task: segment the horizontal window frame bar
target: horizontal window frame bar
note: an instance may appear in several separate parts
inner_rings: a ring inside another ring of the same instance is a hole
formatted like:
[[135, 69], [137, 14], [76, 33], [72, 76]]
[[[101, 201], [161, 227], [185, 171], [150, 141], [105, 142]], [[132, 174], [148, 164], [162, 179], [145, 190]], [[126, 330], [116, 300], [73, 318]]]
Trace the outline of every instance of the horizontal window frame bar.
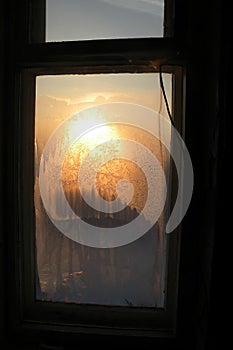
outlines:
[[172, 39], [168, 38], [159, 39], [149, 38], [143, 39], [129, 39], [103, 40], [76, 42], [48, 43], [36, 44], [31, 44], [24, 47], [20, 47], [15, 50], [14, 60], [17, 65], [26, 67], [27, 66], [40, 66], [47, 63], [49, 65], [55, 66], [64, 65], [86, 65], [86, 64], [95, 66], [102, 65], [112, 65], [117, 64], [122, 65], [126, 64], [130, 65], [135, 64], [148, 64], [151, 60], [168, 64], [171, 62], [179, 62], [184, 61], [185, 54]]

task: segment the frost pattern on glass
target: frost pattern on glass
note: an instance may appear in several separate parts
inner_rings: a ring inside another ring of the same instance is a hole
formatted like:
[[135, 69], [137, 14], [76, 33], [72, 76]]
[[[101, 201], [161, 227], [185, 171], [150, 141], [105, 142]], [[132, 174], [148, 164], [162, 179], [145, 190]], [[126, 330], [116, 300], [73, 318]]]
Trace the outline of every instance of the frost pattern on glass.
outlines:
[[[60, 123], [72, 114], [85, 107], [103, 103], [106, 99], [116, 101], [124, 98], [157, 110], [166, 117], [165, 108], [160, 98], [158, 74], [135, 75], [128, 74], [97, 76], [42, 76], [37, 78], [35, 145], [35, 188], [34, 195], [36, 222], [37, 288], [37, 299], [42, 300], [94, 304], [145, 307], [163, 307], [165, 298], [166, 252], [165, 225], [168, 212], [168, 204], [165, 208], [157, 223], [142, 237], [134, 242], [121, 247], [97, 249], [74, 242], [61, 233], [51, 222], [45, 210], [40, 196], [38, 175], [40, 166], [43, 172], [47, 172], [46, 161], [42, 156], [45, 145], [50, 135]], [[102, 130], [93, 130], [83, 135], [78, 142], [72, 145], [65, 156], [61, 175], [56, 168], [56, 158], [75, 127], [84, 123], [88, 126], [88, 120], [79, 120], [76, 125], [72, 124], [67, 129], [66, 138], [59, 140], [52, 151], [49, 162], [54, 162], [50, 179], [61, 176], [64, 193], [69, 204], [75, 213], [86, 222], [99, 227], [114, 227], [126, 224], [135, 218], [142, 210], [147, 197], [147, 185], [143, 170], [129, 160], [115, 159], [103, 165], [96, 178], [96, 186], [99, 193], [107, 202], [107, 209], [111, 207], [111, 201], [117, 197], [116, 184], [119, 179], [129, 179], [134, 188], [134, 196], [124, 210], [114, 213], [108, 210], [108, 214], [92, 209], [83, 199], [78, 186], [77, 175], [86, 151], [101, 140], [110, 139], [118, 136], [134, 140], [148, 148], [154, 153], [164, 169], [167, 179], [169, 179], [170, 158], [163, 146], [154, 136], [138, 128], [123, 123], [116, 126], [106, 123]], [[47, 185], [47, 194], [54, 217], [68, 225], [73, 225], [63, 208], [61, 195], [50, 181]], [[88, 182], [88, 173], [94, 162], [106, 152], [114, 154], [115, 148], [98, 147], [98, 153], [93, 155], [86, 177]], [[171, 101], [171, 74], [165, 74], [165, 83], [168, 89], [168, 96]], [[94, 191], [89, 189], [87, 194], [92, 202], [96, 202]], [[155, 186], [162, 192], [163, 181], [158, 180]]]

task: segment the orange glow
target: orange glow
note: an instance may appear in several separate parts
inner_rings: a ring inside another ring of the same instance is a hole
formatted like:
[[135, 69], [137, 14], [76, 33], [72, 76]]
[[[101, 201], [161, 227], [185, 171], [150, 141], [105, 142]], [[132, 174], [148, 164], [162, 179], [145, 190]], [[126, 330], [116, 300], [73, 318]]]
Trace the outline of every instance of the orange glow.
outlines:
[[[117, 132], [109, 125], [104, 125], [97, 128], [95, 128], [91, 129], [80, 138], [80, 143], [84, 145], [88, 149], [86, 150], [90, 150], [98, 145], [113, 139], [117, 137]], [[83, 121], [86, 127], [86, 121]], [[79, 127], [80, 121], [77, 126], [78, 129]]]

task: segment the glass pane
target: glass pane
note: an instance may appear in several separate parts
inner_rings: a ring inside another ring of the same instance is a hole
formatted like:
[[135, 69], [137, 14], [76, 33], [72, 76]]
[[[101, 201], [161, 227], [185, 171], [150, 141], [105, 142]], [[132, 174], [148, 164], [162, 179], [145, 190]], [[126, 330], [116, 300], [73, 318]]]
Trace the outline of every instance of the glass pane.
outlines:
[[[163, 126], [158, 123], [158, 136], [153, 135], [152, 130], [157, 121], [153, 114], [158, 111], [164, 120], [168, 118], [161, 94], [158, 73], [150, 74], [112, 74], [41, 76], [37, 77], [36, 86], [35, 145], [35, 184], [34, 197], [36, 221], [37, 291], [37, 299], [42, 300], [93, 304], [144, 307], [163, 307], [165, 298], [166, 252], [166, 242], [165, 227], [169, 204], [168, 195], [164, 191], [169, 180], [170, 159], [168, 152], [159, 139], [163, 133], [170, 141], [170, 129], [165, 130]], [[170, 104], [172, 94], [172, 74], [164, 74], [164, 83]], [[122, 232], [127, 224], [132, 224], [131, 231]], [[154, 197], [156, 202], [147, 204]], [[99, 231], [101, 236], [94, 237]], [[103, 199], [103, 206], [98, 207]], [[89, 232], [90, 226], [95, 231]], [[154, 119], [149, 121], [151, 114]], [[139, 224], [134, 223], [140, 218]], [[152, 157], [156, 157], [158, 163]]]
[[103, 39], [124, 38], [163, 37], [164, 5], [164, 0], [84, 0], [46, 0], [46, 41], [67, 41], [84, 40]]

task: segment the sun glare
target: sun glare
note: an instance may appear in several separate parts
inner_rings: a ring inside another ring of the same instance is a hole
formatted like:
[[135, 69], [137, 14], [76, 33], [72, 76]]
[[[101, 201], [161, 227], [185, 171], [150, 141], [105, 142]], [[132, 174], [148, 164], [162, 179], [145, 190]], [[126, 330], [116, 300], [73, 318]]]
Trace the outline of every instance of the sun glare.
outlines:
[[116, 131], [109, 125], [102, 125], [102, 126], [92, 129], [85, 134], [81, 137], [80, 142], [85, 145], [88, 149], [91, 149], [101, 144], [116, 138]]
[[89, 118], [80, 118], [76, 120], [71, 121], [69, 126], [68, 133], [68, 138], [71, 140], [75, 140], [75, 144], [78, 144], [87, 151], [89, 151], [99, 145], [106, 142], [111, 140], [117, 137], [117, 132], [115, 127], [110, 124], [107, 124], [104, 118], [90, 114]]

